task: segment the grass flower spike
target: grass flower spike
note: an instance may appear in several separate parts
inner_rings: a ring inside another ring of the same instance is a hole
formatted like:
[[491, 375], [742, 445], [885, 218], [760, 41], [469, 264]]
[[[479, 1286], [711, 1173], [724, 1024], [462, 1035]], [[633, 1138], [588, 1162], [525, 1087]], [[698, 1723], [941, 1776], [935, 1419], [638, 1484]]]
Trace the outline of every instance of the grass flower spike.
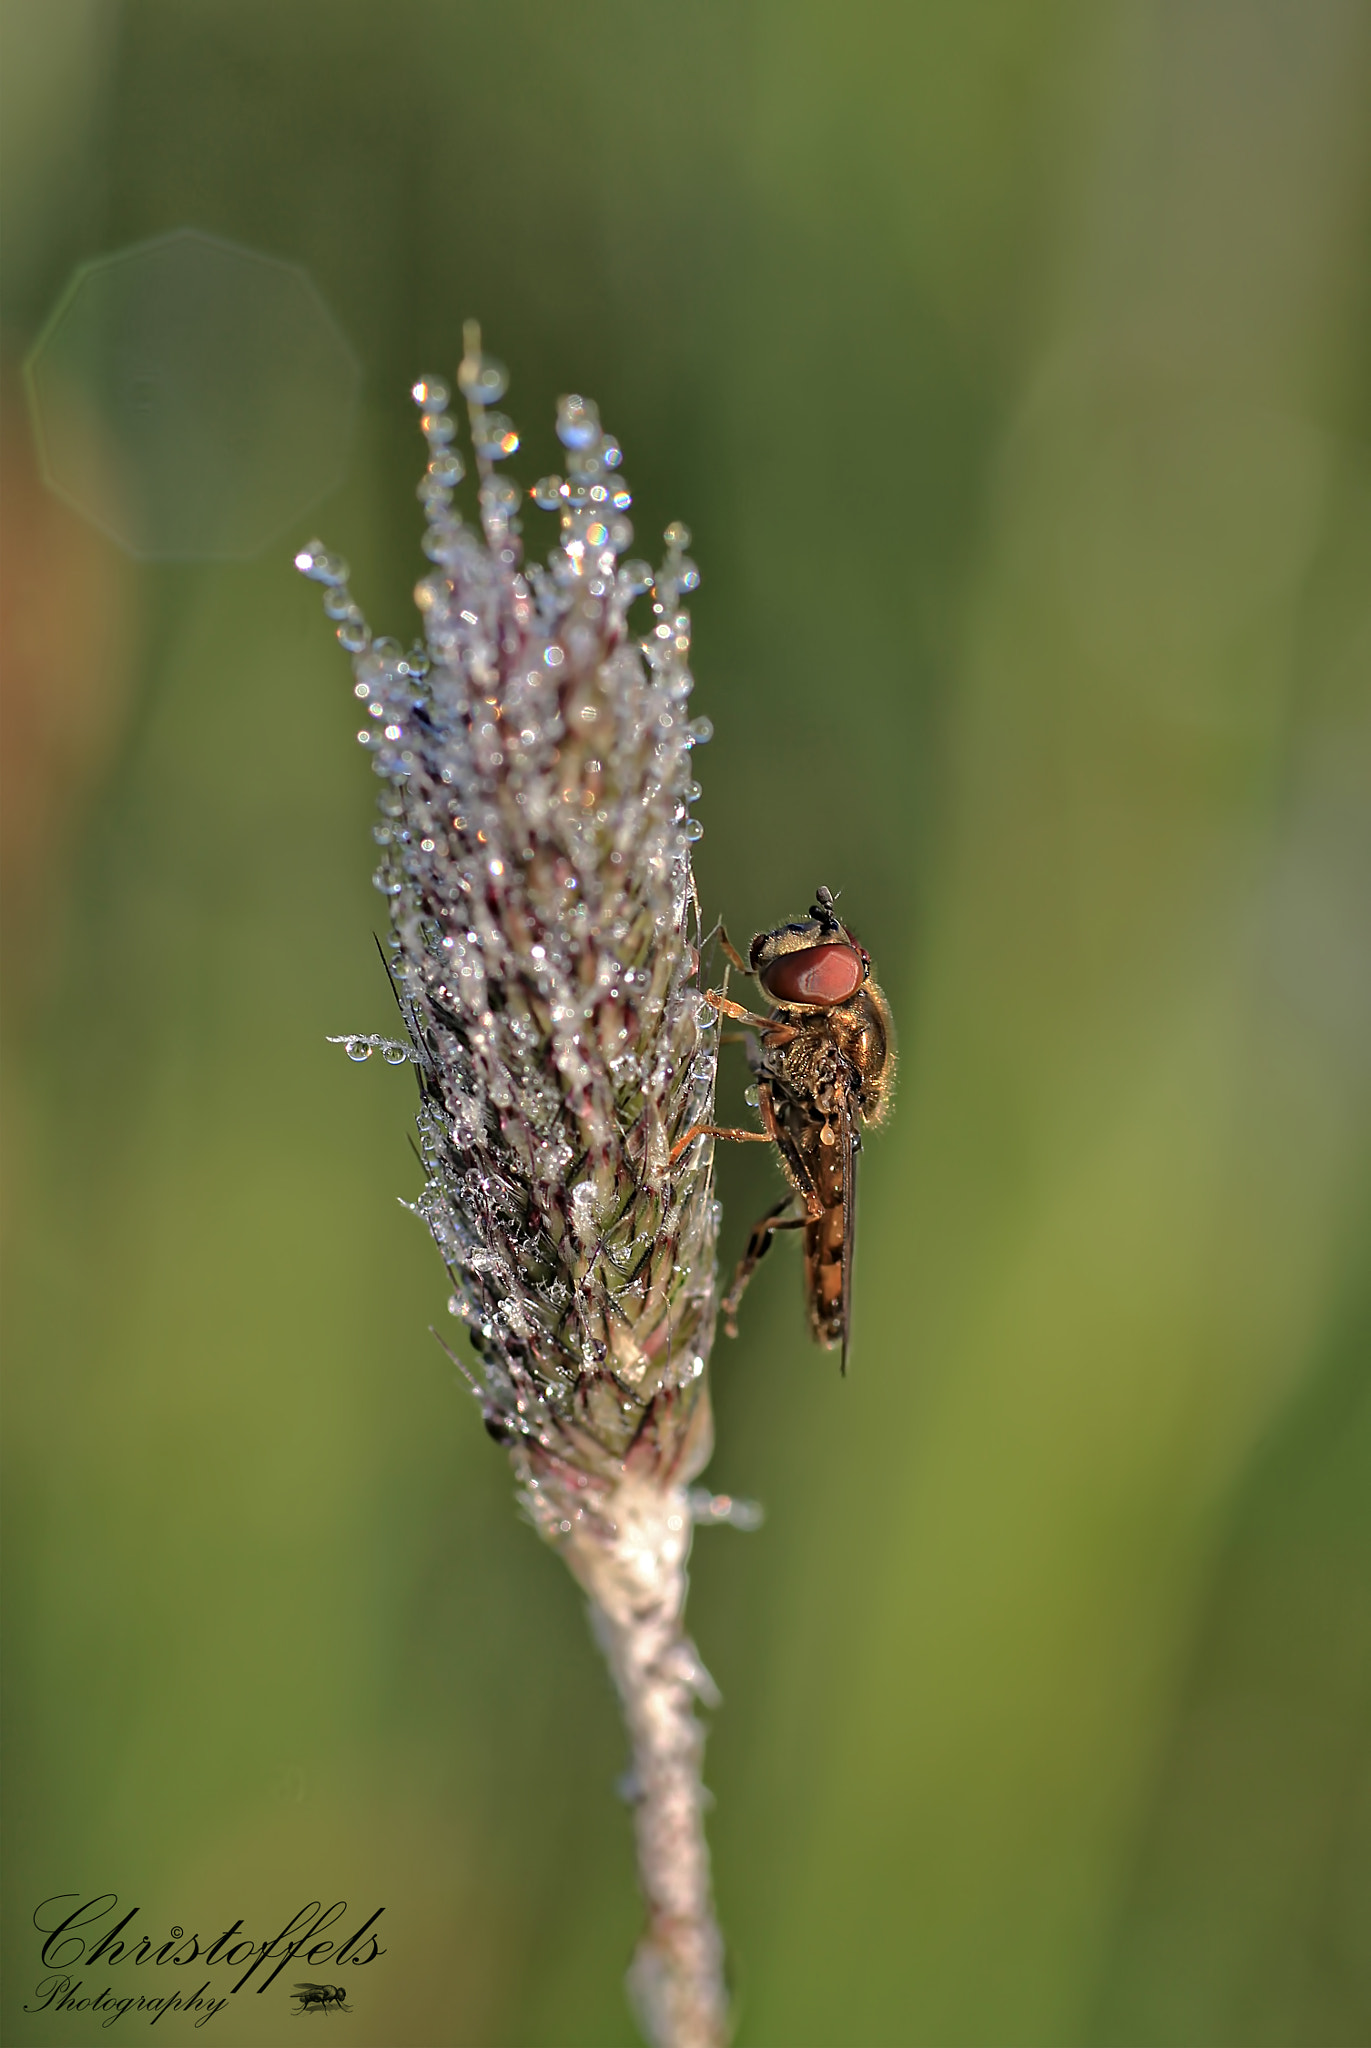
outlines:
[[711, 1509], [691, 1487], [713, 1447], [706, 1367], [715, 1323], [715, 1206], [710, 1140], [700, 1138], [673, 1163], [673, 1144], [713, 1112], [718, 1026], [697, 985], [699, 929], [691, 862], [692, 751], [710, 729], [690, 716], [689, 615], [683, 600], [699, 581], [683, 526], [668, 527], [662, 567], [625, 557], [633, 539], [619, 449], [587, 398], [563, 397], [556, 416], [566, 475], [543, 477], [530, 495], [561, 527], [545, 563], [523, 558], [522, 494], [501, 467], [520, 439], [499, 405], [508, 381], [469, 326], [457, 381], [469, 413], [479, 524], [462, 517], [456, 496], [465, 468], [446, 385], [426, 378], [413, 389], [430, 455], [420, 489], [430, 570], [416, 588], [424, 641], [410, 650], [371, 634], [349, 591], [347, 565], [313, 542], [296, 565], [325, 586], [325, 606], [353, 663], [365, 745], [380, 783], [376, 885], [390, 908], [390, 969], [409, 1038], [401, 1045], [354, 1033], [347, 1052], [414, 1062], [424, 1187], [416, 1205], [451, 1276], [451, 1312], [468, 1326], [485, 1428], [509, 1453], [525, 1508], [583, 1586], [622, 1701], [632, 1746], [639, 1869], [649, 1917], [629, 1983], [645, 2032], [661, 2048], [713, 2048], [727, 2038], [720, 1941], [711, 1909], [696, 1701], [713, 1691], [683, 1624], [692, 1518]]

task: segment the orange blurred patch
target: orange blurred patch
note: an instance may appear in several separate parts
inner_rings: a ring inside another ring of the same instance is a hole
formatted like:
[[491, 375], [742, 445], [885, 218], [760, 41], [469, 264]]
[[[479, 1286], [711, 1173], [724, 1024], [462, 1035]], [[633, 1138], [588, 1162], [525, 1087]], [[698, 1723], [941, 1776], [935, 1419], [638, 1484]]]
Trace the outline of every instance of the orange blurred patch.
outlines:
[[58, 945], [91, 795], [112, 761], [129, 702], [136, 605], [136, 571], [115, 545], [48, 490], [42, 479], [22, 383], [12, 363], [0, 366], [0, 917], [3, 923], [5, 1008], [12, 1021], [29, 1011]]

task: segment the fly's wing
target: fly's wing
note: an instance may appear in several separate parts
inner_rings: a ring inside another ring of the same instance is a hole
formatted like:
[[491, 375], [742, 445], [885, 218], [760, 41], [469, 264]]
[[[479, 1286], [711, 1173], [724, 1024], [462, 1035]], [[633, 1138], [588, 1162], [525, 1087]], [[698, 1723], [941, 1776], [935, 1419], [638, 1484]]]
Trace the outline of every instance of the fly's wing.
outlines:
[[851, 1171], [849, 1125], [843, 1108], [814, 1120], [809, 1136], [808, 1161], [816, 1198], [806, 1221], [804, 1242], [806, 1292], [812, 1336], [824, 1349], [846, 1348], [850, 1260], [848, 1224]]
[[812, 1098], [787, 1085], [786, 1077], [772, 1069], [758, 1085], [764, 1120], [778, 1148], [787, 1177], [804, 1202], [807, 1213], [804, 1232], [805, 1284], [812, 1335], [823, 1348], [840, 1348], [844, 1373], [849, 1341], [855, 1186], [856, 1114], [851, 1075], [844, 1064], [839, 1071], [836, 1103], [822, 1112]]
[[823, 1202], [813, 1159], [813, 1151], [820, 1125], [812, 1110], [776, 1077], [772, 1077], [759, 1083], [759, 1094], [764, 1105], [762, 1115], [776, 1143], [786, 1175], [809, 1209], [814, 1202]]
[[857, 1147], [854, 1116], [850, 1103], [845, 1102], [840, 1122], [840, 1141], [842, 1164], [843, 1234], [840, 1316], [841, 1324], [841, 1373], [846, 1374], [850, 1335], [856, 1215], [856, 1157]]

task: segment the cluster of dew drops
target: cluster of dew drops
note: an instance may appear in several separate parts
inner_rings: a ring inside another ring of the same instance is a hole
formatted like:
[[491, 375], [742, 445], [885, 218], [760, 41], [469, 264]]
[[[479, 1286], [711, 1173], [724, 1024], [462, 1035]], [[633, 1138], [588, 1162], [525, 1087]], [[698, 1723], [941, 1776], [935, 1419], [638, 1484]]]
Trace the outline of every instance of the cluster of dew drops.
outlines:
[[[563, 587], [580, 581], [591, 597], [617, 594], [625, 607], [650, 591], [657, 622], [641, 646], [649, 662], [685, 656], [689, 648], [690, 614], [678, 608], [679, 597], [699, 587], [699, 569], [686, 553], [691, 537], [686, 525], [675, 520], [665, 529], [666, 557], [660, 570], [637, 558], [618, 559], [634, 536], [627, 512], [633, 497], [620, 471], [622, 452], [617, 439], [603, 430], [594, 401], [572, 393], [557, 402], [556, 433], [567, 453], [567, 475], [549, 474], [539, 479], [526, 494], [538, 508], [561, 514], [560, 547], [548, 558], [552, 584]], [[456, 383], [467, 404], [479, 480], [478, 499], [483, 532], [492, 557], [509, 573], [517, 569], [523, 492], [495, 467], [519, 450], [521, 436], [510, 417], [495, 407], [509, 387], [505, 366], [481, 352], [476, 324], [470, 322]], [[416, 493], [425, 511], [424, 554], [444, 566], [459, 553], [467, 536], [453, 499], [466, 473], [448, 385], [438, 377], [423, 377], [411, 388], [430, 456]], [[348, 564], [318, 541], [311, 541], [296, 555], [295, 566], [325, 587], [324, 606], [344, 650], [355, 657], [370, 653], [418, 680], [429, 670], [429, 654], [419, 641], [405, 654], [394, 639], [374, 637], [350, 590]], [[698, 716], [687, 727], [688, 745], [704, 744], [713, 736], [710, 719]], [[697, 818], [683, 821], [684, 838], [696, 843], [704, 831]], [[549, 572], [534, 564], [527, 572], [535, 587]], [[365, 728], [357, 734], [362, 745], [375, 746], [377, 735]], [[684, 792], [688, 804], [702, 793], [693, 780]]]
[[[575, 394], [559, 399], [555, 424], [567, 474], [542, 476], [527, 494], [539, 510], [560, 514], [560, 540], [546, 562], [521, 568], [519, 540], [524, 494], [499, 468], [521, 446], [517, 428], [497, 406], [509, 383], [504, 368], [480, 352], [479, 337], [470, 327], [456, 380], [469, 414], [486, 570], [472, 561], [478, 538], [456, 510], [455, 495], [466, 474], [449, 387], [437, 377], [423, 377], [412, 387], [429, 458], [416, 492], [425, 513], [424, 554], [441, 570], [479, 582], [522, 575], [548, 638], [543, 660], [553, 669], [566, 659], [557, 635], [578, 593], [610, 603], [625, 616], [635, 599], [651, 593], [655, 623], [637, 646], [661, 685], [680, 703], [689, 692], [690, 618], [680, 599], [699, 586], [699, 570], [687, 554], [690, 532], [678, 521], [666, 528], [663, 567], [623, 556], [633, 538], [620, 444], [603, 430], [594, 402]], [[432, 582], [421, 582], [415, 595], [427, 619], [430, 640], [405, 654], [397, 641], [374, 638], [351, 593], [347, 563], [314, 541], [296, 556], [296, 567], [324, 587], [324, 606], [341, 644], [357, 663], [357, 692], [378, 724], [390, 715], [391, 691], [367, 679], [374, 666], [395, 683], [426, 676], [432, 658], [470, 675], [465, 647], [448, 631], [447, 605]], [[358, 739], [375, 750], [377, 772], [404, 779], [404, 728], [393, 722], [380, 730], [364, 728]], [[408, 1048], [372, 1034], [349, 1034], [341, 1040], [350, 1059], [367, 1060], [376, 1052], [390, 1065], [412, 1056]], [[685, 842], [698, 842], [703, 828], [687, 811], [700, 794], [698, 782], [680, 784], [673, 824]], [[685, 722], [680, 736], [688, 750], [713, 736], [708, 718]], [[388, 897], [401, 886], [383, 865], [375, 882]]]
[[[651, 592], [655, 622], [638, 647], [665, 695], [662, 723], [669, 728], [689, 692], [690, 618], [680, 599], [699, 586], [699, 570], [685, 552], [691, 536], [679, 521], [665, 529], [666, 556], [659, 571], [636, 559], [619, 560], [634, 536], [627, 514], [631, 502], [618, 441], [604, 432], [593, 402], [574, 394], [560, 399], [555, 420], [568, 474], [542, 476], [528, 494], [539, 509], [560, 514], [560, 542], [543, 566], [534, 562], [521, 572], [547, 637], [543, 661], [554, 668], [563, 662], [562, 627], [580, 592], [627, 615], [634, 600]], [[479, 336], [469, 329], [456, 383], [466, 401], [478, 475], [477, 495], [485, 550], [455, 508], [455, 494], [466, 473], [446, 383], [425, 376], [412, 389], [429, 458], [417, 492], [425, 514], [424, 554], [459, 584], [480, 587], [520, 574], [520, 489], [499, 468], [521, 445], [515, 425], [496, 405], [508, 388], [505, 369], [480, 353]], [[426, 579], [415, 592], [428, 626], [428, 646], [419, 643], [406, 655], [395, 641], [374, 639], [349, 589], [347, 564], [313, 541], [296, 558], [298, 568], [324, 586], [324, 603], [342, 645], [358, 666], [356, 691], [377, 723], [357, 735], [373, 751], [376, 770], [398, 781], [407, 777], [406, 733], [390, 710], [429, 669], [431, 657], [474, 682], [473, 655], [450, 608], [463, 604]], [[409, 1056], [408, 1048], [372, 1034], [351, 1034], [342, 1040], [349, 1058], [399, 1064]], [[693, 844], [703, 827], [688, 811], [701, 794], [697, 781], [679, 783], [666, 830]], [[711, 723], [699, 717], [683, 724], [680, 736], [687, 750], [711, 738]], [[650, 865], [683, 889], [690, 870], [660, 856]], [[404, 885], [384, 862], [373, 879], [388, 898]], [[681, 906], [658, 906], [658, 925], [673, 923]], [[458, 609], [457, 618], [475, 623], [473, 613]], [[712, 1100], [712, 1062], [704, 1094]]]

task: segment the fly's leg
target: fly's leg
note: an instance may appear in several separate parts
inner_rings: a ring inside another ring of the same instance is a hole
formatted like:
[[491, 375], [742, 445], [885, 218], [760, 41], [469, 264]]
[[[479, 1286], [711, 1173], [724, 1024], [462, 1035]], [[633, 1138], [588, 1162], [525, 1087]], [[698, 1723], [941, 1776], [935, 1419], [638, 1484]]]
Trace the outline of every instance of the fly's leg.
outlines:
[[762, 1029], [767, 1028], [767, 1020], [760, 1018], [719, 991], [709, 990], [704, 992], [705, 1000], [720, 1014]]
[[707, 1136], [741, 1142], [774, 1142], [769, 1133], [699, 1124], [693, 1126], [673, 1147], [668, 1161], [672, 1165], [698, 1137]]
[[765, 1034], [768, 1046], [777, 1047], [788, 1043], [799, 1035], [797, 1027], [762, 1018], [735, 1003], [718, 991], [705, 991], [705, 999], [719, 1014], [751, 1026]]
[[[750, 1010], [746, 1010], [729, 995], [721, 995], [718, 989], [705, 989], [705, 999], [710, 1008], [726, 1018], [734, 1018], [735, 1024], [752, 1024], [756, 1030], [772, 1030], [767, 1018], [759, 1018]], [[782, 1025], [781, 1029], [791, 1031], [791, 1039], [795, 1034], [795, 1027]]]
[[732, 943], [721, 920], [702, 940], [699, 951], [703, 952], [711, 945], [717, 942], [731, 966], [746, 974], [750, 974], [750, 968]]
[[753, 1272], [770, 1247], [774, 1233], [781, 1230], [802, 1228], [809, 1219], [807, 1215], [789, 1216], [785, 1214], [798, 1198], [793, 1192], [784, 1197], [754, 1225], [743, 1257], [740, 1261], [729, 1289], [721, 1304], [721, 1313], [726, 1334], [733, 1339], [737, 1336], [737, 1312], [740, 1301]]
[[731, 942], [722, 924], [718, 928], [718, 939], [725, 956], [732, 965], [745, 975], [751, 973], [748, 965]]
[[740, 1142], [764, 1142], [779, 1145], [779, 1137], [768, 1091], [764, 1090], [760, 1095], [759, 1105], [765, 1129], [761, 1132], [701, 1124], [693, 1126], [674, 1146], [669, 1156], [669, 1164], [673, 1165], [695, 1139], [705, 1135]]

